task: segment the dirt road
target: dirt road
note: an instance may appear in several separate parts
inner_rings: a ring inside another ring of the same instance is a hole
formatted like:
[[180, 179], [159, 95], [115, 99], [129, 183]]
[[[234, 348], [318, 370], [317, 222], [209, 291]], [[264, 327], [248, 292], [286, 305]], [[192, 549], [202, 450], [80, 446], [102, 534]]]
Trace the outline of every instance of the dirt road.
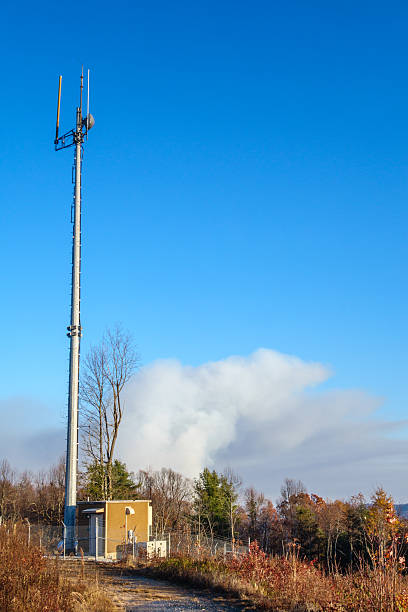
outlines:
[[79, 559], [62, 561], [63, 572], [74, 578], [80, 577], [91, 585], [96, 584], [99, 589], [103, 589], [122, 612], [197, 612], [239, 612], [253, 610], [257, 608], [239, 599], [220, 594], [172, 584], [164, 580], [157, 580], [138, 574], [122, 573], [121, 569], [91, 562], [85, 562], [83, 568]]
[[240, 601], [227, 598], [222, 595], [218, 595], [182, 588], [169, 583], [140, 576], [116, 576], [111, 578], [107, 589], [114, 601], [127, 612], [163, 612], [167, 611], [182, 612], [192, 611], [225, 612], [231, 612], [257, 609], [252, 606], [245, 605]]

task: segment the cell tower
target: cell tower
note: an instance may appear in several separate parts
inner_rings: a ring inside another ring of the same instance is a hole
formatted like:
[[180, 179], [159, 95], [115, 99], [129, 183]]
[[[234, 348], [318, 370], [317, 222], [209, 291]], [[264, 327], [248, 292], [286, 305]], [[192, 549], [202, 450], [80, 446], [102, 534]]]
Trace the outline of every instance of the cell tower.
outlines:
[[94, 125], [94, 120], [89, 111], [89, 69], [87, 81], [87, 108], [86, 117], [82, 117], [83, 85], [83, 68], [80, 83], [80, 102], [76, 110], [76, 119], [75, 128], [59, 137], [59, 128], [62, 75], [59, 80], [57, 110], [56, 133], [54, 142], [56, 151], [70, 147], [75, 147], [74, 154], [73, 179], [74, 185], [73, 216], [71, 208], [71, 221], [73, 225], [72, 270], [71, 295], [71, 317], [67, 335], [70, 339], [69, 391], [68, 398], [68, 414], [65, 495], [64, 520], [65, 529], [64, 537], [66, 551], [71, 552], [76, 550], [76, 503], [77, 481], [78, 445], [78, 415], [80, 340], [81, 336], [80, 307], [81, 238], [81, 179], [83, 148], [84, 143], [89, 131]]

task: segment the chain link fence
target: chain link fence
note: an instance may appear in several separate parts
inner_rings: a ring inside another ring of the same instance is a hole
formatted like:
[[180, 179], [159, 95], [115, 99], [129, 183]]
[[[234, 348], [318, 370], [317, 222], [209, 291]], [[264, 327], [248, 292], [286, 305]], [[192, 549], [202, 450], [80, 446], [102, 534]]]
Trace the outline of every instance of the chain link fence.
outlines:
[[158, 534], [151, 536], [151, 540], [164, 540], [168, 542], [168, 552], [169, 556], [177, 554], [191, 556], [198, 558], [204, 554], [216, 557], [226, 557], [248, 553], [250, 542], [244, 542], [238, 539], [232, 539], [213, 536], [203, 531], [196, 533], [188, 531], [173, 531], [166, 534]]
[[[127, 557], [140, 558], [177, 556], [182, 555], [199, 558], [204, 555], [224, 558], [247, 553], [249, 549], [250, 542], [242, 542], [241, 540], [216, 537], [204, 532], [195, 533], [185, 530], [173, 531], [160, 534], [151, 535], [148, 542], [139, 542], [134, 538], [128, 536], [128, 541], [122, 540], [105, 539], [103, 534], [91, 537], [88, 527], [77, 527], [76, 536], [76, 548], [77, 554], [90, 558], [101, 559], [107, 558], [120, 559]], [[44, 554], [65, 556], [67, 552], [65, 547], [64, 526], [60, 525], [34, 524], [24, 523], [28, 541], [44, 550]]]

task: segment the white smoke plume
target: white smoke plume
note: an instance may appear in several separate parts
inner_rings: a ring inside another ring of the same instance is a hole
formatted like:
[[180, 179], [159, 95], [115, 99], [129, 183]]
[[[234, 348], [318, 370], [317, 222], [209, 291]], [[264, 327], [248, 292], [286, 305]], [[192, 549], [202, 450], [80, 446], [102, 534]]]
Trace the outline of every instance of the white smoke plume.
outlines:
[[155, 468], [170, 467], [188, 476], [196, 476], [205, 465], [222, 468], [228, 465], [240, 473], [248, 484], [252, 484], [275, 496], [284, 477], [300, 478], [321, 494], [336, 497], [350, 495], [360, 490], [371, 491], [378, 483], [394, 488], [394, 495], [404, 495], [398, 484], [407, 455], [405, 440], [390, 440], [384, 435], [400, 424], [384, 424], [373, 418], [380, 401], [361, 391], [321, 391], [312, 389], [327, 380], [331, 374], [328, 368], [318, 363], [307, 363], [297, 358], [266, 349], [260, 349], [247, 357], [233, 357], [195, 367], [183, 366], [178, 360], [162, 360], [145, 367], [136, 375], [126, 389], [126, 411], [119, 436], [118, 455], [134, 470], [148, 466]]
[[222, 361], [202, 365], [197, 367], [183, 366], [176, 360], [158, 361], [144, 368], [128, 387], [126, 395], [128, 405], [120, 436], [121, 453], [132, 457], [132, 463], [146, 461], [155, 466], [168, 465], [191, 476], [197, 474], [203, 465], [214, 462], [218, 451], [226, 447], [236, 439], [236, 428], [241, 418], [260, 423], [276, 420], [282, 412], [282, 408], [293, 402], [295, 396], [305, 388], [323, 381], [328, 376], [326, 371], [320, 364], [306, 364], [297, 359], [284, 356], [272, 351], [261, 349], [249, 357], [230, 357]]

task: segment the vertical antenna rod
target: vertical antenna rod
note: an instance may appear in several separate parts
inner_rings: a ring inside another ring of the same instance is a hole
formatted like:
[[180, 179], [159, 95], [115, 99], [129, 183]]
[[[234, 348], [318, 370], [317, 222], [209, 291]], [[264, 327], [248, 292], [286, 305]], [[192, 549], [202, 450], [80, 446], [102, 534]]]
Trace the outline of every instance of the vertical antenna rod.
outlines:
[[87, 77], [87, 106], [86, 125], [86, 132], [88, 132], [89, 128], [89, 99], [90, 101], [89, 86], [90, 88], [89, 81], [90, 71], [88, 68]]
[[[79, 371], [81, 327], [80, 318], [80, 284], [81, 262], [81, 183], [82, 147], [84, 140], [83, 128], [88, 124], [92, 127], [94, 123], [93, 117], [82, 118], [83, 69], [82, 69], [80, 91], [80, 106], [76, 108], [76, 128], [58, 138], [58, 130], [55, 145], [56, 150], [73, 146], [75, 147], [74, 160], [75, 183], [74, 190], [74, 203], [72, 267], [71, 302], [71, 315], [70, 324], [67, 328], [70, 341], [69, 388], [68, 407], [67, 450], [66, 458], [65, 499], [64, 515], [65, 533], [65, 549], [71, 552], [76, 552], [76, 506], [77, 484], [78, 440]], [[59, 105], [58, 107], [57, 131], [59, 119]]]
[[61, 94], [61, 90], [62, 76], [59, 76], [58, 100], [57, 105], [57, 114], [56, 127], [56, 131], [55, 144], [57, 144], [58, 140], [59, 125], [60, 115], [60, 110]]

